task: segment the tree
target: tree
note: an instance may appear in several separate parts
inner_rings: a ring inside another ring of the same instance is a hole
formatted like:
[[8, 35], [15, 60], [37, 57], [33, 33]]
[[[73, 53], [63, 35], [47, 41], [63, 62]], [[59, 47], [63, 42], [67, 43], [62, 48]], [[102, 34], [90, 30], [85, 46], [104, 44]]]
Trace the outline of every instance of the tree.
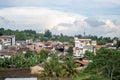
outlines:
[[94, 56], [95, 56], [93, 52], [87, 50], [86, 52], [85, 50], [85, 56], [89, 58], [89, 60], [92, 60]]
[[68, 59], [65, 61], [66, 67], [65, 65], [66, 69], [65, 67], [66, 71], [66, 75], [69, 77], [74, 77], [78, 76], [78, 72], [79, 73], [77, 69], [76, 68], [80, 66], [76, 64], [75, 64], [73, 56], [69, 56], [65, 59]]
[[4, 35], [2, 34], [4, 33], [0, 32], [0, 36]]
[[29, 50], [27, 50], [25, 54], [25, 57], [28, 58], [32, 56], [34, 56], [33, 52]]
[[77, 65], [76, 65], [72, 56], [68, 56], [62, 59], [59, 59], [59, 57], [57, 55], [53, 54], [51, 55], [49, 60], [45, 61], [44, 68], [44, 70], [42, 74], [39, 75], [42, 76], [51, 78], [55, 77], [59, 78], [66, 77], [73, 77], [76, 76], [74, 77], [78, 76], [78, 70], [76, 68], [79, 66]]
[[84, 37], [80, 34], [77, 35], [75, 35], [75, 37], [82, 38]]
[[70, 46], [68, 49], [69, 54], [70, 53], [73, 53], [73, 47]]
[[120, 55], [120, 51], [119, 50], [115, 50], [102, 48], [101, 49], [97, 51], [96, 55], [93, 55], [95, 56], [89, 54], [89, 52], [86, 52], [86, 54], [89, 58], [89, 59], [93, 60], [92, 61], [85, 70], [84, 73], [95, 74], [93, 75], [97, 78], [95, 78], [92, 77], [87, 80], [100, 80], [95, 76], [99, 76], [105, 78], [103, 77], [107, 78], [104, 80], [109, 80], [107, 79], [112, 80], [119, 80], [120, 78], [120, 66], [119, 68], [120, 64], [119, 61], [120, 63], [120, 57], [119, 59]]
[[[53, 77], [51, 78], [56, 77], [64, 77], [66, 70], [65, 72], [65, 68], [64, 64], [59, 62], [59, 60], [58, 56], [54, 55], [51, 55], [49, 61], [45, 61], [44, 70], [42, 75], [45, 77], [51, 77], [49, 78]], [[56, 66], [56, 64], [57, 64], [57, 65]]]
[[[119, 59], [120, 55], [120, 51], [119, 50], [115, 50], [102, 48], [101, 49], [97, 51], [97, 55], [94, 57], [93, 62], [95, 65], [97, 74], [102, 75], [104, 75], [108, 77], [109, 78], [111, 79], [109, 80], [112, 80], [116, 78], [116, 76], [120, 75], [120, 70], [119, 72], [120, 67], [119, 69], [120, 63], [119, 64], [120, 60], [120, 57]], [[117, 78], [116, 80], [118, 80]], [[115, 74], [116, 73], [118, 74]]]
[[120, 46], [120, 41], [118, 41], [116, 45], [118, 49]]
[[52, 32], [49, 31], [51, 30], [46, 30], [44, 34], [44, 38], [45, 37], [51, 38], [52, 36]]
[[0, 36], [2, 36], [4, 32], [4, 28], [0, 28]]
[[63, 33], [60, 33], [60, 37], [63, 37], [64, 36]]
[[41, 49], [40, 53], [39, 53], [41, 57], [42, 60], [45, 60], [48, 56], [49, 52], [45, 49]]

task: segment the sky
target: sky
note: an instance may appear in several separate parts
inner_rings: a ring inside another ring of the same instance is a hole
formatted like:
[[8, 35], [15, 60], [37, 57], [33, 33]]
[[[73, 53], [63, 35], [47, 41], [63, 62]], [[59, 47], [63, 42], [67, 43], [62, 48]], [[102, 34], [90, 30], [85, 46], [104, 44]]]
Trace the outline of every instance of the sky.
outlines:
[[10, 29], [17, 30], [15, 29], [21, 30], [30, 29], [35, 30], [38, 32], [43, 32], [47, 29], [51, 29], [49, 30], [52, 31], [53, 34], [58, 34], [62, 33], [66, 35], [74, 35], [86, 33], [86, 35], [93, 35], [109, 37], [120, 37], [120, 0], [0, 0], [0, 27], [2, 27], [6, 29]]

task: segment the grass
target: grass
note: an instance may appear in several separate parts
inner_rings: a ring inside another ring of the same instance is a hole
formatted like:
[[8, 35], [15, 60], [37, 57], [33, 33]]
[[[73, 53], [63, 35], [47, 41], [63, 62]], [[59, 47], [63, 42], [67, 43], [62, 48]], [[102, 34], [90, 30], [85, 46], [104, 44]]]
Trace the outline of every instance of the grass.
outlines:
[[78, 77], [75, 77], [71, 80], [110, 80], [108, 78], [101, 76], [95, 75], [97, 74], [85, 73], [80, 73]]

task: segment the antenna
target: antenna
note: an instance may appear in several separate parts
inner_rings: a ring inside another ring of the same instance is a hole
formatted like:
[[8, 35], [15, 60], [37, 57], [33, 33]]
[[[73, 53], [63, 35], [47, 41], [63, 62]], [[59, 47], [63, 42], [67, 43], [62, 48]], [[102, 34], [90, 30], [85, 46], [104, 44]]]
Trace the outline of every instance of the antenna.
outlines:
[[83, 32], [84, 35], [84, 39], [86, 35], [85, 30], [84, 29], [84, 34]]

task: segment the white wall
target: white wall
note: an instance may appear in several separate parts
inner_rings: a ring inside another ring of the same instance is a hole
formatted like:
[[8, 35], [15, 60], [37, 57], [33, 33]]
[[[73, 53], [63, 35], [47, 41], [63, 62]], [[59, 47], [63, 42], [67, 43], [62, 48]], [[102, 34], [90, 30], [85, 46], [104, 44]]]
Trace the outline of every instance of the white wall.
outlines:
[[0, 50], [2, 50], [2, 45], [0, 43]]
[[11, 46], [14, 46], [15, 44], [15, 36], [13, 35], [11, 39]]

